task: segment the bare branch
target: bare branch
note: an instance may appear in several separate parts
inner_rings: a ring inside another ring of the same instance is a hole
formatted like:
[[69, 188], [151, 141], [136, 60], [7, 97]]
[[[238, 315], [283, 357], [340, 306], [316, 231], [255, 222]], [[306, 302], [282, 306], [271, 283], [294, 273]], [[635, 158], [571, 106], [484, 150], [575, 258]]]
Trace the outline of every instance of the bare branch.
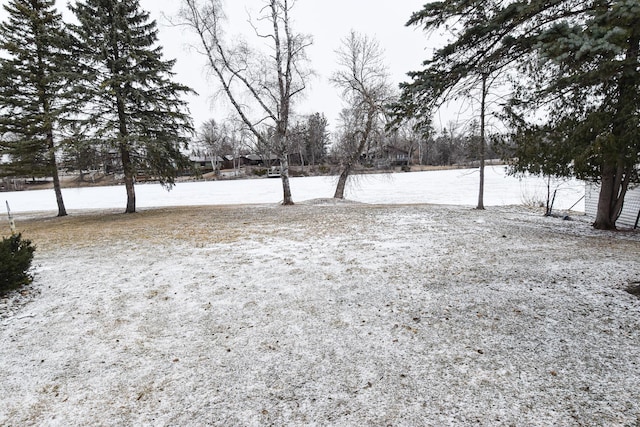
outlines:
[[[301, 93], [306, 87], [306, 79], [309, 75], [301, 64], [306, 61], [305, 50], [311, 43], [308, 37], [294, 33], [290, 24], [290, 13], [296, 1], [286, 0], [266, 0], [257, 20], [267, 22], [271, 28], [267, 34], [250, 20], [251, 25], [257, 38], [268, 41], [272, 55], [269, 60], [258, 51], [251, 48], [245, 43], [238, 43], [232, 48], [223, 41], [221, 23], [223, 16], [220, 0], [183, 0], [182, 17], [186, 25], [193, 29], [198, 36], [202, 46], [199, 50], [205, 53], [209, 67], [229, 101], [242, 121], [261, 144], [265, 145], [269, 143], [268, 138], [273, 138], [283, 165], [283, 186], [285, 191], [284, 204], [292, 203], [288, 191], [287, 161], [289, 121], [291, 113], [292, 99]], [[243, 94], [248, 95], [254, 108], [250, 109], [240, 103], [238, 98]], [[273, 131], [270, 137], [263, 130], [263, 125], [268, 125]], [[261, 119], [252, 121], [250, 115], [258, 115]]]

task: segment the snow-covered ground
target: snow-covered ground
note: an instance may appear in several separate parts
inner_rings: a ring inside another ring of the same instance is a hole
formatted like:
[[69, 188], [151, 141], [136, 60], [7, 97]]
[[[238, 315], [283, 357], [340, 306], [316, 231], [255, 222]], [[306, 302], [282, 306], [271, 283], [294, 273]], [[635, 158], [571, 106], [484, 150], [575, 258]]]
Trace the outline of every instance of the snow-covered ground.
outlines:
[[[460, 170], [365, 175], [357, 177], [346, 193], [347, 198], [359, 202], [390, 204], [417, 203], [471, 205], [477, 205], [479, 176], [477, 168]], [[144, 207], [276, 203], [282, 199], [282, 187], [280, 179], [249, 179], [243, 180], [179, 183], [169, 193], [158, 184], [141, 184], [136, 186], [137, 207]], [[485, 206], [520, 204], [546, 200], [546, 183], [544, 179], [533, 177], [523, 179], [506, 175], [504, 166], [495, 166], [486, 168]], [[121, 208], [126, 207], [126, 194], [123, 186], [63, 189], [63, 195], [66, 207], [71, 210]], [[57, 211], [55, 196], [52, 190], [2, 193], [0, 197], [8, 201], [13, 212], [43, 211]], [[294, 202], [332, 197], [335, 189], [336, 177], [306, 177], [290, 179]], [[573, 210], [584, 212], [584, 202], [580, 200], [585, 191], [584, 183], [575, 180], [566, 182], [554, 182], [553, 188], [559, 187], [555, 206], [559, 209], [568, 209], [577, 202]]]
[[[464, 206], [414, 204], [398, 196], [424, 190], [415, 183], [412, 191], [398, 187], [395, 206], [312, 200], [289, 207], [278, 206], [276, 197], [263, 204], [142, 209], [137, 215], [121, 215], [119, 210], [76, 212], [71, 217], [55, 218], [48, 212], [17, 215], [19, 229], [36, 244], [35, 278], [26, 295], [15, 294], [0, 300], [0, 426], [124, 426], [469, 426], [634, 426], [640, 424], [640, 300], [623, 289], [640, 279], [640, 234], [595, 231], [580, 215], [571, 221], [543, 217], [540, 210], [519, 206], [494, 206], [483, 212]], [[412, 174], [363, 181], [351, 199], [378, 185], [382, 194], [388, 182], [431, 174]], [[430, 188], [426, 202], [445, 189]], [[278, 185], [280, 181], [255, 180], [256, 185]], [[205, 187], [248, 184], [207, 183]], [[476, 196], [462, 203], [474, 206]], [[509, 203], [522, 203], [514, 195]], [[8, 229], [4, 217], [0, 229]]]

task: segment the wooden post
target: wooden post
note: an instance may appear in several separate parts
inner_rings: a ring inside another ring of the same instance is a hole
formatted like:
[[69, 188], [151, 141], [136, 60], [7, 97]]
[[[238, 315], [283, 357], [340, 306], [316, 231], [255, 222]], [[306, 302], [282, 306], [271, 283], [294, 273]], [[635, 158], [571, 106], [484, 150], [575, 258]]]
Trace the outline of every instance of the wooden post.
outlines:
[[11, 234], [14, 235], [16, 234], [16, 230], [15, 223], [14, 219], [11, 213], [8, 201], [6, 201], [7, 212], [8, 214], [9, 223], [11, 230]]

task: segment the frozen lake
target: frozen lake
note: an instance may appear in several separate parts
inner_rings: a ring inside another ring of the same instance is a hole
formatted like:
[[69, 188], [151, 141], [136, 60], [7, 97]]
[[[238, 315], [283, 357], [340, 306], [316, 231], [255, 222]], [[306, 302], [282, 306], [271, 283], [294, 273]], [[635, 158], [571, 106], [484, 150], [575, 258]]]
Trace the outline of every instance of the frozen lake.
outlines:
[[[365, 175], [357, 176], [348, 187], [344, 197], [354, 201], [373, 204], [441, 204], [473, 206], [477, 205], [479, 173], [476, 168], [438, 171]], [[241, 180], [178, 183], [169, 193], [158, 184], [136, 184], [137, 208], [177, 206], [277, 203], [282, 200], [282, 187], [280, 179], [247, 179]], [[546, 180], [535, 177], [519, 178], [507, 175], [504, 166], [486, 167], [484, 204], [488, 206], [513, 205], [546, 200]], [[126, 204], [125, 186], [63, 188], [64, 203], [68, 210], [113, 209], [124, 208]], [[2, 193], [0, 198], [9, 202], [12, 212], [57, 211], [54, 193], [51, 189]], [[294, 202], [333, 197], [337, 177], [291, 177], [291, 186]], [[573, 210], [584, 212], [584, 201], [580, 200], [584, 193], [584, 183], [574, 180], [553, 182], [553, 188], [558, 187], [554, 208], [567, 209], [576, 204]]]

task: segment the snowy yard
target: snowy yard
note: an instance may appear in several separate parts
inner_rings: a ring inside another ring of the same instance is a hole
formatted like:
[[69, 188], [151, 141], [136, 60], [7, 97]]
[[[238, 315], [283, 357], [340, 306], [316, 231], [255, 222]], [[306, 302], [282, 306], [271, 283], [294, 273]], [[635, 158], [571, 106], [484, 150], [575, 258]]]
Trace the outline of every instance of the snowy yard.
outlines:
[[579, 215], [572, 221], [543, 217], [539, 209], [499, 205], [480, 212], [467, 206], [427, 205], [381, 205], [313, 200], [290, 207], [269, 203], [246, 206], [212, 206], [144, 209], [136, 215], [124, 215], [118, 210], [74, 212], [72, 217], [53, 218], [51, 212], [18, 216], [18, 226], [37, 246], [34, 282], [27, 293], [0, 300], [0, 426], [48, 425], [253, 426], [444, 426], [448, 425], [519, 426], [637, 426], [640, 422], [640, 299], [624, 291], [631, 283], [640, 281], [640, 235], [636, 232], [597, 232]]

